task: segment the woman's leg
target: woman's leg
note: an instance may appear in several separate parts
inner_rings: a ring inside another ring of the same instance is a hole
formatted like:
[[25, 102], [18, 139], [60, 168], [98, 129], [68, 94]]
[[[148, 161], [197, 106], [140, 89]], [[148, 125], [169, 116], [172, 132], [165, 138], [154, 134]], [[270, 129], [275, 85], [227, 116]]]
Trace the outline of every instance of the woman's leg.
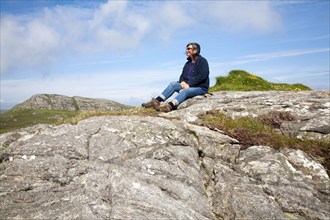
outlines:
[[161, 97], [164, 101], [166, 100], [174, 94], [172, 93], [179, 92], [182, 88], [180, 84], [181, 83], [175, 82], [171, 82], [168, 86], [162, 93], [159, 97]]
[[146, 108], [152, 108], [156, 109], [159, 108], [160, 104], [161, 101], [165, 101], [166, 100], [173, 95], [174, 92], [179, 92], [181, 88], [182, 90], [180, 83], [176, 82], [171, 82], [168, 86], [162, 93], [162, 94], [157, 97], [158, 98], [153, 99], [150, 101], [146, 103], [142, 103], [142, 106]]
[[172, 102], [174, 102], [176, 106], [177, 106], [184, 101], [189, 98], [191, 98], [198, 95], [203, 95], [207, 93], [208, 92], [200, 87], [193, 87], [191, 88], [185, 89], [181, 89], [178, 94]]

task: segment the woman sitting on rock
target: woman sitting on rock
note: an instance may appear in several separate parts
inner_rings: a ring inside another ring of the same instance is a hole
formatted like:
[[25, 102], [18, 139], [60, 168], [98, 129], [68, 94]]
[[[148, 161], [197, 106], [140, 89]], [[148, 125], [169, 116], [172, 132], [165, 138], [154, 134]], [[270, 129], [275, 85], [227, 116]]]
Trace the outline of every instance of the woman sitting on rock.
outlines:
[[[171, 82], [168, 86], [157, 98], [153, 98], [150, 102], [144, 103], [141, 105], [146, 108], [153, 108], [158, 111], [167, 112], [177, 109], [178, 105], [187, 99], [199, 95], [203, 95], [208, 92], [209, 84], [209, 68], [207, 60], [199, 54], [201, 50], [199, 43], [187, 43], [186, 49], [187, 61], [184, 66], [178, 82]], [[173, 100], [168, 102], [167, 99], [171, 97], [175, 92], [178, 92], [177, 96]], [[164, 104], [160, 105], [162, 101]]]

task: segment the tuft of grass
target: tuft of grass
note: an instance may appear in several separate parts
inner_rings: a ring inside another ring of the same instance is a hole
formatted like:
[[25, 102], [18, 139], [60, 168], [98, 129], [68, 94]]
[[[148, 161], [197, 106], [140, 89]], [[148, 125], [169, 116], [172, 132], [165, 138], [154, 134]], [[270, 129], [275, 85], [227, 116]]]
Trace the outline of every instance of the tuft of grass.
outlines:
[[107, 116], [124, 115], [157, 116], [159, 114], [155, 110], [137, 107], [118, 111], [91, 112], [85, 111], [70, 111], [60, 110], [38, 109], [14, 109], [6, 112], [0, 115], [0, 134], [15, 130], [21, 128], [27, 127], [38, 124], [53, 124], [58, 125], [62, 124], [67, 123], [75, 124], [84, 119], [95, 116], [98, 116], [109, 115]]
[[283, 114], [278, 112], [260, 116], [258, 118], [244, 117], [236, 119], [232, 119], [221, 112], [217, 111], [210, 111], [200, 117], [203, 125], [208, 127], [211, 129], [218, 129], [222, 131], [226, 134], [238, 140], [243, 147], [243, 149], [254, 145], [263, 145], [272, 147], [276, 149], [283, 148], [300, 149], [323, 164], [329, 175], [330, 173], [330, 140], [302, 140], [297, 138], [285, 136], [274, 129], [279, 127], [281, 122], [290, 120], [294, 120], [291, 116], [284, 113]]
[[80, 121], [91, 117], [98, 116], [146, 116], [151, 116], [155, 117], [158, 116], [158, 112], [152, 109], [149, 109], [138, 107], [134, 108], [128, 109], [125, 110], [113, 111], [106, 111], [102, 112], [98, 111], [99, 112], [93, 111], [87, 111], [81, 112], [75, 116], [73, 117], [68, 118], [65, 120], [60, 122], [59, 124], [69, 123], [70, 124], [76, 124]]
[[267, 112], [269, 113], [259, 116], [258, 118], [262, 124], [270, 126], [272, 128], [279, 129], [283, 121], [292, 121], [296, 118], [288, 112], [273, 111], [271, 112]]
[[276, 83], [272, 83], [265, 80], [260, 77], [242, 70], [233, 70], [229, 72], [228, 76], [223, 77], [221, 76], [216, 78], [216, 84], [212, 87], [209, 88], [210, 92], [221, 91], [269, 91], [273, 90], [278, 91], [308, 91], [312, 89], [304, 85], [300, 84], [296, 84]]

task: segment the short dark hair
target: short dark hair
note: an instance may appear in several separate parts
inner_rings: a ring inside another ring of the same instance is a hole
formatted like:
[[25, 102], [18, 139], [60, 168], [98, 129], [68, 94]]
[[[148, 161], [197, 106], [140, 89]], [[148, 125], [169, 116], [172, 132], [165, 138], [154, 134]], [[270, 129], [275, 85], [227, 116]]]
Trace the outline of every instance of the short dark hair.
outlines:
[[192, 43], [188, 43], [186, 47], [191, 46], [197, 51], [196, 54], [197, 55], [199, 55], [201, 50], [200, 45], [199, 44], [195, 42], [190, 42]]

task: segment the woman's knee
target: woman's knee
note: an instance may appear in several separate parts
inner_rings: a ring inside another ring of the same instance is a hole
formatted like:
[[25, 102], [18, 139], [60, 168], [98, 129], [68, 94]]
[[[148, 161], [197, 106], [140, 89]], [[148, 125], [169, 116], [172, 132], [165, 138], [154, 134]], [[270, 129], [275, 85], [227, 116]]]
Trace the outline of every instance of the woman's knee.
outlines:
[[178, 92], [180, 91], [181, 87], [180, 83], [176, 82], [171, 82], [169, 85], [170, 89], [171, 87], [173, 91]]
[[186, 89], [179, 90], [181, 91], [179, 93], [187, 98], [191, 98], [195, 96], [202, 95], [206, 94], [205, 93], [202, 89], [190, 88]]
[[174, 81], [169, 84], [169, 85], [173, 87], [176, 87], [177, 85], [179, 83]]

